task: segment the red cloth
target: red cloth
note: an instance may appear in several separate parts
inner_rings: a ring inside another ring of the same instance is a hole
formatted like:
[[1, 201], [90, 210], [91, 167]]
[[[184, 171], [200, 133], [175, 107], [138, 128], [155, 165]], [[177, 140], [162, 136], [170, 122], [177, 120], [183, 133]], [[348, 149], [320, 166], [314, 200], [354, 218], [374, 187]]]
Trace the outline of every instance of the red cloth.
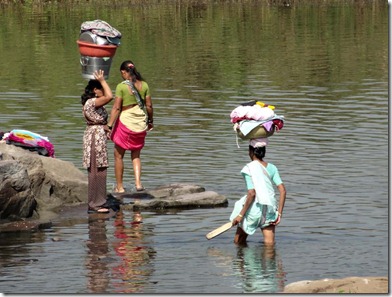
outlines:
[[145, 138], [147, 133], [146, 131], [138, 132], [134, 132], [130, 130], [118, 120], [113, 128], [113, 130], [111, 134], [111, 140], [117, 145], [121, 147], [126, 150], [141, 150], [144, 146], [145, 142]]

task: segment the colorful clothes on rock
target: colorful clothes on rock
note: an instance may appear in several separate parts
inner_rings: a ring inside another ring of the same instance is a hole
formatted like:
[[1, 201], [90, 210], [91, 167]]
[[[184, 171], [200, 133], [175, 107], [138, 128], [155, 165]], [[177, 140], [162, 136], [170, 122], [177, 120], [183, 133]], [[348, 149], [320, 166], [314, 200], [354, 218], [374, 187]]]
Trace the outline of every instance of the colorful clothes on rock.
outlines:
[[103, 126], [107, 124], [108, 114], [104, 106], [97, 108], [95, 106], [96, 97], [91, 99], [88, 99], [83, 107], [83, 113], [86, 120], [87, 125], [84, 133], [83, 142], [83, 167], [88, 169], [91, 165], [91, 151], [94, 147], [95, 151], [95, 161], [97, 167], [108, 167], [107, 136]]
[[23, 148], [32, 151], [37, 151], [41, 155], [52, 157], [55, 157], [54, 151], [54, 147], [47, 137], [41, 135], [27, 130], [18, 129], [14, 129], [8, 133], [5, 133], [3, 137], [7, 144], [12, 144]]
[[[277, 220], [278, 216], [277, 205], [277, 201], [275, 197], [275, 193], [272, 182], [277, 186], [282, 183], [279, 173], [276, 166], [270, 163], [265, 167], [259, 162], [255, 160], [249, 163], [243, 168], [241, 172], [247, 184], [247, 189], [255, 189], [256, 195], [255, 199], [239, 225], [248, 235], [254, 234], [257, 229], [266, 227]], [[238, 216], [245, 203], [247, 195], [243, 195], [235, 204], [230, 219], [232, 221]]]

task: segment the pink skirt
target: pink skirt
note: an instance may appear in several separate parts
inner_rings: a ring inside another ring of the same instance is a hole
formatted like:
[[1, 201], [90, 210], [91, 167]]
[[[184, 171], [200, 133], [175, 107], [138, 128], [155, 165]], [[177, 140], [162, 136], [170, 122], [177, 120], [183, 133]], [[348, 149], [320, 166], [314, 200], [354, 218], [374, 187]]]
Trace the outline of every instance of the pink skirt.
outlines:
[[126, 150], [141, 150], [144, 146], [145, 142], [145, 138], [147, 133], [146, 131], [138, 132], [134, 132], [130, 130], [118, 119], [115, 124], [112, 131], [111, 136], [111, 140], [117, 145]]

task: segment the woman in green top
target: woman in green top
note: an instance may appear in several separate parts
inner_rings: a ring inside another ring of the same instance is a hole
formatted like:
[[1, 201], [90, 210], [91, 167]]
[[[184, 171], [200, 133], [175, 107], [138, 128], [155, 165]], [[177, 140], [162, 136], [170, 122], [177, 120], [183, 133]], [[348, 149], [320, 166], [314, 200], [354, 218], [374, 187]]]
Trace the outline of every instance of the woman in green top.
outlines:
[[121, 76], [125, 80], [117, 85], [115, 93], [115, 100], [113, 105], [108, 123], [108, 127], [112, 130], [111, 135], [111, 139], [115, 144], [114, 152], [116, 185], [115, 192], [120, 193], [124, 192], [123, 179], [124, 166], [123, 159], [126, 150], [130, 150], [134, 173], [136, 191], [143, 191], [144, 188], [141, 182], [141, 171], [142, 169], [140, 157], [141, 149], [144, 147], [146, 132], [153, 129], [153, 109], [151, 96], [149, 87], [135, 67], [133, 61], [127, 60], [122, 63], [120, 67]]

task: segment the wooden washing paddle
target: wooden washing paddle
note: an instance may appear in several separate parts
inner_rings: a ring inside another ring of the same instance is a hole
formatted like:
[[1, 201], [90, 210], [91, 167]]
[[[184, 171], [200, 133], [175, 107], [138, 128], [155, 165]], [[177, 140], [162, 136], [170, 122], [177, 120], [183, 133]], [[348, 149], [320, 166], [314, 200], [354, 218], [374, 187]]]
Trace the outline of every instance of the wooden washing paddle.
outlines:
[[207, 234], [206, 233], [206, 238], [209, 240], [227, 231], [233, 226], [232, 223], [233, 222], [228, 222], [226, 223], [212, 231]]

